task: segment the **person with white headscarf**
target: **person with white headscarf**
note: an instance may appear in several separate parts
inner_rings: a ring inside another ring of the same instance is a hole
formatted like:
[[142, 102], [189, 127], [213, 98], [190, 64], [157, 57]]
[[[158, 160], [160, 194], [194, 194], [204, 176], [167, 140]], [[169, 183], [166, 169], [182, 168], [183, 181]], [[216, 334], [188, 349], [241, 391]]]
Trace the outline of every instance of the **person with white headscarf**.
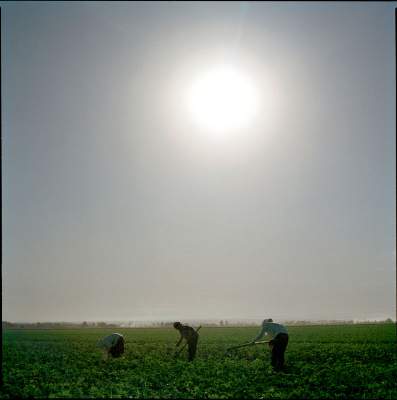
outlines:
[[117, 333], [112, 334], [102, 339], [97, 342], [97, 347], [101, 348], [104, 352], [104, 358], [107, 359], [110, 355], [113, 357], [120, 357], [124, 352], [125, 347], [124, 344], [124, 339], [122, 335]]

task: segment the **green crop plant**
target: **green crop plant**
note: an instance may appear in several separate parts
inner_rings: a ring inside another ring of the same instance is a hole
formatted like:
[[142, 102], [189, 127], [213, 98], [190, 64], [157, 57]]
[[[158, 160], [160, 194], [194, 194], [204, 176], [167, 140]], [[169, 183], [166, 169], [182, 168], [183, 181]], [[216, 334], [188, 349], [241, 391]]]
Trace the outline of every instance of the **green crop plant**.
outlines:
[[395, 328], [393, 324], [350, 325], [289, 327], [290, 341], [286, 353], [286, 371], [279, 373], [274, 372], [270, 366], [269, 350], [266, 344], [242, 348], [228, 355], [224, 355], [227, 348], [251, 340], [258, 330], [253, 327], [243, 327], [201, 328], [197, 357], [192, 363], [187, 362], [185, 353], [176, 359], [172, 356], [178, 336], [174, 329], [165, 328], [141, 329], [116, 329], [126, 337], [126, 352], [121, 358], [104, 361], [95, 346], [97, 340], [112, 331], [105, 329], [80, 329], [48, 330], [7, 329], [3, 331], [3, 355], [2, 364], [3, 384], [0, 390], [0, 398], [22, 397], [45, 398], [103, 398], [252, 398], [265, 399], [288, 398], [319, 398], [392, 399], [397, 398], [395, 379], [397, 375], [397, 363]]

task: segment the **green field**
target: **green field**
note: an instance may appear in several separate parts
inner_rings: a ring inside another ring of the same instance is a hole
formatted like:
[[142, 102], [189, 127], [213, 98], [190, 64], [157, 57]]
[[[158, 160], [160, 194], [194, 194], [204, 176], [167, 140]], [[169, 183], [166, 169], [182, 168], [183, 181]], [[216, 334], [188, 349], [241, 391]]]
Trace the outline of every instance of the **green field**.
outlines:
[[[224, 356], [226, 348], [252, 339], [257, 332], [258, 328], [201, 328], [197, 357], [191, 364], [187, 362], [185, 353], [176, 360], [172, 357], [179, 334], [173, 329], [118, 329], [114, 330], [88, 329], [41, 330], [3, 330], [3, 358], [2, 363], [3, 385], [0, 391], [1, 398], [16, 397], [68, 397], [91, 398], [97, 397], [168, 398], [364, 398], [397, 398], [397, 385], [396, 328], [394, 324], [315, 326], [289, 327], [290, 342], [286, 352], [286, 371], [281, 373], [274, 373], [270, 366], [270, 354], [265, 344], [236, 350], [231, 356]], [[122, 333], [126, 340], [126, 352], [122, 358], [103, 361], [101, 352], [95, 348], [96, 340], [114, 331]]]

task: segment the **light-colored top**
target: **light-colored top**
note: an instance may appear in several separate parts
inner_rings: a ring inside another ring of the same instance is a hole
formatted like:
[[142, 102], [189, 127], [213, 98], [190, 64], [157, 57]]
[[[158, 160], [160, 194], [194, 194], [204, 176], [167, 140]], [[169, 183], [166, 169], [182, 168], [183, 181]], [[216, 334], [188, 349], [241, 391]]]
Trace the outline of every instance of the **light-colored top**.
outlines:
[[263, 335], [267, 335], [269, 334], [273, 339], [277, 334], [281, 333], [285, 333], [288, 334], [287, 330], [283, 325], [271, 322], [263, 321], [261, 330], [257, 336], [254, 340], [255, 342], [263, 337]]
[[115, 346], [119, 339], [124, 337], [122, 335], [117, 333], [114, 333], [98, 341], [97, 346], [104, 349], [108, 350], [114, 346]]

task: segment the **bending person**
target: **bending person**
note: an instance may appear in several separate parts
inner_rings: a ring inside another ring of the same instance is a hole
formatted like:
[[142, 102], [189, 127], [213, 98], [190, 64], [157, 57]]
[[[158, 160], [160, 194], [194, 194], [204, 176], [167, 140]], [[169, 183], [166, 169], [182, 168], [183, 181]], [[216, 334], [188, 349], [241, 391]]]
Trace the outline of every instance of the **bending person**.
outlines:
[[262, 326], [261, 330], [253, 342], [257, 341], [265, 335], [270, 335], [271, 337], [269, 344], [272, 354], [271, 359], [271, 363], [273, 367], [276, 371], [283, 369], [284, 365], [284, 355], [288, 342], [289, 337], [286, 327], [280, 324], [274, 323], [272, 319], [266, 319], [262, 322]]
[[192, 327], [186, 325], [182, 325], [180, 322], [176, 322], [173, 324], [174, 328], [178, 330], [181, 336], [179, 341], [177, 342], [176, 347], [178, 347], [181, 343], [183, 339], [185, 339], [188, 345], [188, 361], [192, 361], [194, 359], [196, 352], [198, 339], [199, 335], [198, 334]]
[[104, 359], [107, 359], [110, 355], [113, 357], [117, 357], [121, 356], [124, 352], [124, 339], [122, 335], [117, 333], [114, 333], [98, 341], [97, 346], [97, 347], [101, 348], [104, 352]]

